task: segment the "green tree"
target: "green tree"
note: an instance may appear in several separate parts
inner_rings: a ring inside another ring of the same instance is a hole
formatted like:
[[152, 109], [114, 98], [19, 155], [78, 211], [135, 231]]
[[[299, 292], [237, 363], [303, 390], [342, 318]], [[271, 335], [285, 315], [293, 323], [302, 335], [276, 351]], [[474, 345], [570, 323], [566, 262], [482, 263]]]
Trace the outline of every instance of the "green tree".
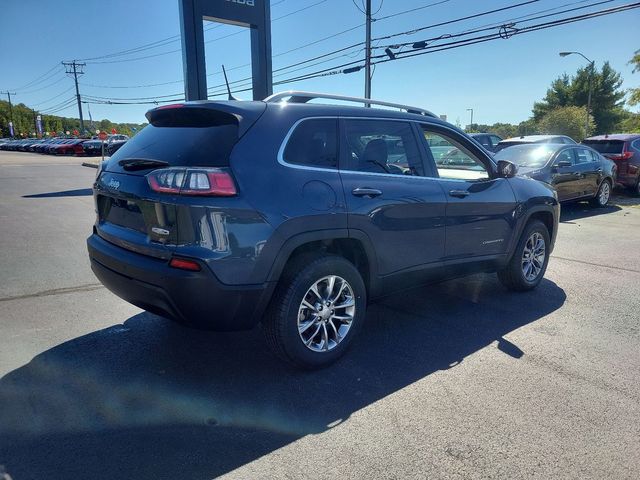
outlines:
[[[628, 103], [631, 105], [636, 105], [640, 104], [640, 88], [631, 88], [629, 91], [629, 98]], [[633, 65], [633, 73], [640, 72], [640, 50], [636, 50], [634, 55], [629, 64]]]
[[[610, 66], [609, 62], [605, 62], [599, 71], [594, 67], [592, 82], [592, 92], [591, 113], [595, 123], [592, 129], [595, 134], [613, 132], [625, 116], [623, 108], [625, 92], [620, 88], [622, 84], [621, 75]], [[551, 111], [559, 107], [575, 106], [580, 107], [586, 107], [588, 102], [589, 86], [589, 80], [591, 73], [591, 66], [578, 69], [574, 76], [570, 77], [566, 74], [553, 81], [544, 99], [540, 102], [535, 102], [533, 110], [533, 119], [538, 122]]]
[[[541, 133], [547, 134], [566, 135], [578, 141], [584, 139], [587, 135], [585, 128], [586, 107], [567, 106], [565, 107], [559, 107], [547, 112], [537, 124], [538, 128]], [[592, 125], [593, 120], [589, 121]]]

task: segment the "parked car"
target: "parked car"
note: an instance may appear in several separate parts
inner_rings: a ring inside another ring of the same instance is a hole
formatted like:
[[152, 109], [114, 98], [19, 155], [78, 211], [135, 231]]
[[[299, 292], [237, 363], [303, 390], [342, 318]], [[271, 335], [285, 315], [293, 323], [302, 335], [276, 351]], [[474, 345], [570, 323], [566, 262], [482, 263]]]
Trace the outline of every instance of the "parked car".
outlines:
[[[104, 144], [103, 140], [93, 138], [93, 139], [88, 140], [83, 143], [84, 154], [88, 156], [98, 156], [102, 155], [102, 148]], [[105, 150], [105, 154], [107, 153]]]
[[51, 138], [46, 141], [34, 146], [33, 151], [36, 153], [46, 153], [47, 149], [53, 145], [54, 145], [61, 142], [66, 139], [55, 137], [57, 138]]
[[[394, 105], [411, 112], [305, 102], [318, 98], [393, 106], [387, 102], [300, 92], [286, 92], [258, 102], [220, 101], [189, 102], [153, 109], [146, 114], [150, 124], [100, 166], [93, 188], [97, 215], [92, 235], [87, 240], [92, 271], [108, 289], [132, 304], [191, 326], [215, 330], [248, 330], [261, 321], [267, 342], [279, 356], [302, 368], [324, 367], [342, 355], [362, 328], [368, 300], [405, 288], [477, 272], [495, 271], [506, 288], [519, 291], [534, 289], [543, 278], [558, 230], [559, 204], [553, 187], [515, 174], [515, 164], [495, 161], [489, 153], [460, 130], [423, 109]], [[429, 143], [460, 149], [467, 158], [461, 165], [437, 166]], [[405, 169], [390, 168], [390, 163], [406, 165]]]
[[128, 141], [130, 138], [126, 135], [111, 135], [107, 140], [105, 148], [105, 152], [110, 156], [112, 155]]
[[518, 165], [518, 173], [552, 185], [557, 191], [560, 202], [582, 200], [589, 200], [592, 205], [602, 207], [608, 204], [616, 176], [616, 166], [611, 160], [607, 159], [591, 148], [582, 145], [546, 144], [518, 144], [495, 154], [496, 161], [507, 160]]
[[486, 133], [473, 133], [469, 135], [473, 138], [485, 148], [491, 152], [495, 152], [498, 144], [500, 142], [503, 140], [500, 136], [494, 134]]
[[577, 143], [570, 137], [562, 135], [528, 135], [501, 140], [494, 149], [495, 153], [503, 149], [517, 145], [533, 143], [541, 144], [559, 144], [576, 145]]
[[631, 189], [636, 195], [640, 195], [640, 134], [612, 134], [592, 137], [583, 140], [582, 143], [594, 149], [604, 156], [615, 162], [617, 166], [617, 183], [622, 186]]
[[86, 140], [82, 139], [70, 139], [67, 141], [61, 142], [60, 144], [56, 144], [50, 147], [48, 153], [55, 155], [82, 155], [84, 152], [82, 145], [82, 143]]

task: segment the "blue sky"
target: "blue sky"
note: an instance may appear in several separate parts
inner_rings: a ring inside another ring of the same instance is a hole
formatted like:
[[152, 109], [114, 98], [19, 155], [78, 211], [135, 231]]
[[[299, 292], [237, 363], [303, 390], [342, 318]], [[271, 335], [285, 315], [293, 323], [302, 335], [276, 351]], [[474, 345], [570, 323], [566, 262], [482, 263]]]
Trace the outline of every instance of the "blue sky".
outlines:
[[[474, 108], [474, 121], [478, 123], [510, 122], [516, 123], [529, 117], [533, 102], [542, 98], [551, 81], [564, 72], [571, 73], [586, 63], [579, 55], [560, 59], [558, 52], [562, 50], [579, 50], [600, 65], [607, 59], [623, 75], [625, 88], [639, 87], [640, 73], [633, 74], [627, 62], [640, 46], [640, 8], [555, 28], [378, 65], [373, 76], [373, 98], [417, 105], [448, 116], [450, 122], [469, 123], [469, 108]], [[106, 2], [63, 0], [52, 2], [41, 0], [3, 0], [0, 12], [0, 90], [13, 89], [16, 93], [14, 100], [45, 111], [62, 104], [73, 95], [73, 82], [57, 64], [62, 60], [98, 57], [179, 35], [178, 0], [110, 0]], [[351, 0], [272, 0], [272, 45], [274, 70], [362, 41], [364, 37], [363, 16]], [[81, 94], [111, 98], [153, 97], [183, 92], [182, 63], [179, 39], [140, 52], [89, 62], [81, 80]], [[377, 18], [414, 8], [436, 4], [410, 13], [376, 21], [373, 25], [373, 38], [519, 3], [525, 0], [384, 0]], [[249, 32], [236, 26], [207, 24], [205, 35], [209, 85], [218, 85], [224, 80], [218, 72], [221, 64], [225, 65], [232, 81], [250, 77], [250, 51]], [[566, 5], [563, 9], [587, 5], [598, 1], [541, 0], [518, 8], [376, 43], [408, 42], [455, 33]], [[299, 89], [363, 96], [364, 73], [323, 77], [279, 86], [275, 90]], [[105, 118], [120, 122], [142, 122], [149, 105], [90, 105], [93, 120]], [[291, 69], [280, 73], [275, 80], [291, 77], [360, 59], [364, 52], [358, 47], [343, 53], [322, 59], [328, 62], [295, 71]], [[615, 0], [595, 7], [531, 22], [536, 23], [621, 5], [629, 2]], [[77, 106], [71, 104], [56, 114], [77, 117]], [[330, 39], [290, 53], [278, 54], [325, 37]], [[42, 82], [27, 85], [51, 69]], [[236, 95], [245, 99], [251, 98], [251, 91]], [[135, 88], [131, 87], [160, 83], [168, 84]], [[354, 27], [359, 27], [341, 35], [334, 34]], [[373, 0], [374, 12], [382, 0]]]

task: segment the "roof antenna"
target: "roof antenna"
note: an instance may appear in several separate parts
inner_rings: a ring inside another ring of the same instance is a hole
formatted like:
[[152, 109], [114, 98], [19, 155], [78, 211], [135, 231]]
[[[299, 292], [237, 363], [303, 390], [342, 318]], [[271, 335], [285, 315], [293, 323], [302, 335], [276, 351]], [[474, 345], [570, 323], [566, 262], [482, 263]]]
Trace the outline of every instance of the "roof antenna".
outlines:
[[234, 98], [231, 92], [230, 86], [228, 81], [226, 71], [224, 65], [222, 65], [222, 68], [224, 76], [227, 89], [228, 93], [228, 100], [239, 100], [235, 98]]

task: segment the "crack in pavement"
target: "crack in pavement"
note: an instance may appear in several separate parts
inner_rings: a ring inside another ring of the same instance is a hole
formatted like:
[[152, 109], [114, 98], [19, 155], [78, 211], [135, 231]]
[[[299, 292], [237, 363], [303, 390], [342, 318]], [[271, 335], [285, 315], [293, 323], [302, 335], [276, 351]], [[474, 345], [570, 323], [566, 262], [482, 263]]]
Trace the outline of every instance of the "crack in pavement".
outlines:
[[105, 288], [101, 283], [94, 283], [73, 287], [69, 287], [47, 290], [28, 294], [4, 297], [0, 298], [0, 302], [39, 297], [59, 295], [78, 292], [85, 292]]

